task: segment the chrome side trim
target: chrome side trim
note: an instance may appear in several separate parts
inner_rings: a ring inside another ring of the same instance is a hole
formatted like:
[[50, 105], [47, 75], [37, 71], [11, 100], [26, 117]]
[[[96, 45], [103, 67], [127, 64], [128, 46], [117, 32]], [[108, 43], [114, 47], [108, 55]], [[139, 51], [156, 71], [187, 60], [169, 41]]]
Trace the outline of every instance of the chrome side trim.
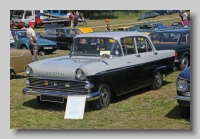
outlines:
[[34, 89], [29, 88], [25, 88], [22, 90], [23, 94], [30, 95], [34, 95], [38, 96], [43, 95], [54, 96], [63, 97], [67, 99], [69, 95], [70, 96], [75, 96], [82, 95], [86, 95], [86, 99], [87, 101], [91, 101], [94, 100], [99, 99], [100, 95], [100, 92], [88, 93], [90, 94], [86, 93], [80, 93], [76, 92], [78, 93], [70, 92], [56, 91], [50, 90]]
[[177, 100], [190, 101], [190, 97], [182, 96], [176, 95], [174, 98]]

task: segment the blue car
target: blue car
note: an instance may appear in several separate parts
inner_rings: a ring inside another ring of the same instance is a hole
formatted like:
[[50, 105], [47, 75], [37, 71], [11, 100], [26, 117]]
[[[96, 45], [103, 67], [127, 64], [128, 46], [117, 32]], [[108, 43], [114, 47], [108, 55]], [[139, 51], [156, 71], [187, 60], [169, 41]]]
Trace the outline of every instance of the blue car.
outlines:
[[[52, 53], [57, 50], [57, 44], [54, 42], [53, 41], [41, 38], [37, 33], [36, 36], [39, 48], [39, 51], [43, 51], [45, 52]], [[18, 41], [17, 45], [18, 49], [28, 49], [32, 50], [31, 45], [30, 47], [29, 39], [28, 41], [26, 30], [15, 30], [16, 35], [18, 39]]]
[[159, 22], [145, 22], [147, 23], [143, 23], [135, 24], [131, 29], [131, 31], [144, 32], [149, 32], [149, 33], [154, 30], [161, 29], [167, 29], [167, 25], [166, 27], [163, 23]]
[[177, 95], [176, 93], [175, 99], [176, 99], [179, 106], [180, 113], [183, 119], [184, 118], [189, 118], [190, 116], [190, 67], [188, 67], [188, 68], [181, 72], [178, 77], [177, 80], [176, 85], [177, 91]]

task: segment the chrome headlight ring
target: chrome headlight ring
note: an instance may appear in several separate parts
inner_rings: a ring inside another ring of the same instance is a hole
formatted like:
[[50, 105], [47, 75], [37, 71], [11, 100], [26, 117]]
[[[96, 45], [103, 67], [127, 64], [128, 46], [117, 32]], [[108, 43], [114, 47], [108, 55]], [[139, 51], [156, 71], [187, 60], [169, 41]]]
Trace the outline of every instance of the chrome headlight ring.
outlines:
[[85, 80], [86, 78], [86, 74], [84, 70], [79, 68], [76, 70], [76, 75], [75, 73], [76, 79], [81, 80]]
[[26, 66], [25, 69], [26, 74], [29, 76], [33, 74], [33, 70], [30, 66]]
[[178, 79], [176, 83], [177, 90], [181, 92], [184, 92], [188, 90], [189, 84], [187, 80], [182, 79]]

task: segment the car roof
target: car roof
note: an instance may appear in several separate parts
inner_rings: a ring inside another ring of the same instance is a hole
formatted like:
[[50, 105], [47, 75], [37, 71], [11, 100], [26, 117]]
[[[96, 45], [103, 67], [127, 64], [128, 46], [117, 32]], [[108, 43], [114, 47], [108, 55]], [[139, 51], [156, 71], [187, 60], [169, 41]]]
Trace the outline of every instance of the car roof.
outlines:
[[151, 33], [160, 32], [175, 32], [173, 33], [178, 32], [176, 33], [181, 32], [183, 33], [190, 32], [190, 28], [179, 28], [177, 29], [167, 29], [155, 30], [151, 31]]
[[115, 38], [119, 40], [119, 39], [123, 37], [136, 36], [142, 36], [147, 37], [149, 36], [141, 32], [127, 31], [110, 31], [108, 32], [95, 32], [84, 34], [77, 35], [75, 38], [84, 37], [102, 37], [111, 38]]

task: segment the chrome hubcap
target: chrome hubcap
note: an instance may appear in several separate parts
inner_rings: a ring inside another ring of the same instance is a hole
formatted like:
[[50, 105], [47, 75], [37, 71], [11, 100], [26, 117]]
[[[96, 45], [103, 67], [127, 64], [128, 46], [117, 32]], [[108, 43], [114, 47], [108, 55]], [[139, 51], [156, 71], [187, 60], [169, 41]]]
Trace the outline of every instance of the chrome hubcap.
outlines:
[[104, 106], [105, 106], [108, 100], [108, 91], [105, 89], [104, 88], [101, 92], [100, 99], [101, 101], [101, 105]]
[[188, 62], [187, 58], [184, 58], [182, 61], [182, 66], [183, 68], [187, 68], [188, 66]]
[[162, 78], [159, 72], [155, 77], [156, 78], [156, 82], [157, 84], [161, 84], [162, 80]]

